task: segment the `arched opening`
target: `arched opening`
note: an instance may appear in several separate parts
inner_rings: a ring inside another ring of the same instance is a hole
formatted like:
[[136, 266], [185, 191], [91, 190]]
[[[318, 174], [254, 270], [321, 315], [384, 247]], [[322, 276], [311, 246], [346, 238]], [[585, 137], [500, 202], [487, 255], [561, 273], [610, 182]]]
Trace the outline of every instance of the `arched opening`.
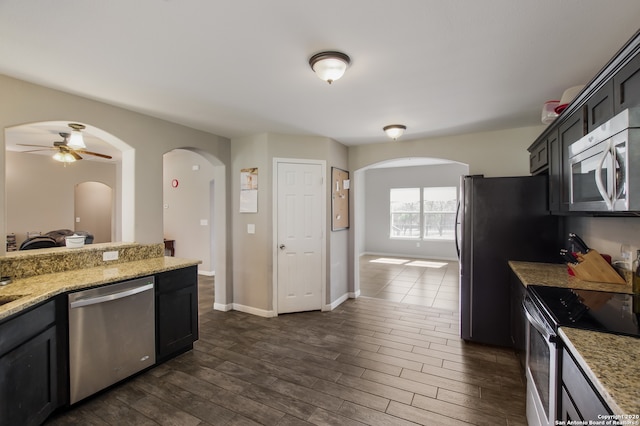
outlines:
[[225, 173], [223, 164], [212, 155], [196, 149], [186, 147], [167, 152], [163, 156], [163, 230], [165, 239], [174, 241], [176, 257], [201, 259], [198, 272], [202, 277], [208, 278], [199, 280], [207, 285], [206, 294], [215, 297], [214, 302], [205, 308], [225, 310], [227, 290], [225, 285], [226, 265], [226, 252], [224, 248], [226, 243], [225, 206]]
[[118, 138], [96, 127], [85, 124], [82, 133], [86, 146], [86, 151], [111, 156], [109, 160], [97, 155], [82, 153], [81, 158], [72, 163], [61, 163], [51, 158], [58, 150], [57, 145], [64, 141], [63, 134], [72, 131], [68, 124], [76, 121], [39, 122], [17, 125], [5, 129], [6, 169], [5, 189], [6, 193], [5, 222], [7, 233], [15, 233], [18, 240], [26, 237], [29, 232], [45, 232], [55, 229], [76, 229], [76, 216], [74, 212], [75, 186], [83, 182], [99, 181], [116, 190], [112, 198], [114, 205], [109, 241], [134, 241], [133, 224], [133, 213], [134, 205], [132, 185], [121, 185], [132, 180], [134, 168], [134, 150]]
[[439, 260], [457, 262], [454, 237], [438, 238], [428, 233], [426, 213], [420, 206], [415, 214], [423, 217], [416, 221], [420, 224], [421, 229], [411, 235], [394, 235], [390, 193], [394, 189], [415, 189], [416, 194], [420, 194], [421, 203], [425, 202], [423, 196], [429, 189], [454, 188], [457, 198], [460, 178], [469, 172], [468, 165], [446, 159], [428, 158], [399, 158], [368, 165], [354, 172], [354, 197], [353, 201], [354, 229], [353, 259], [354, 296], [361, 296], [361, 259], [368, 254], [384, 257], [402, 257], [415, 260]]

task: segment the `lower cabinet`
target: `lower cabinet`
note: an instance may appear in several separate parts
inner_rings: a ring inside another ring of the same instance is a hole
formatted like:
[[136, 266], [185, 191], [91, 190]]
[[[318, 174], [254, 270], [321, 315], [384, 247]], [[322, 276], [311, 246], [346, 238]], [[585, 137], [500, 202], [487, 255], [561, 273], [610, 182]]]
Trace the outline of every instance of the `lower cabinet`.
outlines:
[[601, 420], [601, 416], [611, 414], [611, 411], [601, 398], [581, 369], [575, 360], [567, 350], [563, 350], [562, 355], [562, 378], [561, 395], [559, 402], [560, 406], [561, 420], [566, 422], [571, 421], [594, 421]]
[[60, 377], [64, 367], [59, 352], [58, 327], [56, 323], [56, 299], [7, 320], [0, 325], [0, 425], [39, 425], [65, 400], [64, 396], [59, 397], [59, 388], [64, 380]]
[[156, 333], [157, 361], [160, 362], [180, 353], [192, 349], [194, 341], [198, 339], [198, 298], [197, 266], [156, 274]]

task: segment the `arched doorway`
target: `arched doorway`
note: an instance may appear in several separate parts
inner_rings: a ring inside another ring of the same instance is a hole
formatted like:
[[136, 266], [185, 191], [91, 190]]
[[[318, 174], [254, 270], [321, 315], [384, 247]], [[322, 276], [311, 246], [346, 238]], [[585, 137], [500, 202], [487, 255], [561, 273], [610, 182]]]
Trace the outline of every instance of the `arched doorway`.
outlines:
[[203, 290], [216, 298], [207, 299], [208, 309], [229, 310], [231, 306], [227, 303], [230, 292], [226, 284], [227, 259], [225, 250], [228, 231], [226, 224], [226, 210], [225, 167], [219, 160], [207, 153], [200, 150], [185, 147], [167, 152], [163, 156], [163, 225], [164, 237], [175, 241], [175, 250], [176, 256], [201, 260], [198, 270], [202, 282], [208, 287]]
[[[358, 297], [361, 293], [360, 259], [364, 255], [372, 252], [382, 255], [397, 255], [420, 259], [455, 259], [455, 242], [408, 239], [390, 239], [390, 196], [389, 189], [394, 186], [401, 188], [414, 187], [419, 188], [445, 186], [459, 186], [460, 176], [468, 174], [469, 170], [468, 165], [445, 159], [412, 157], [388, 160], [370, 165], [355, 171], [353, 181], [354, 189], [353, 210], [354, 262], [353, 267], [354, 287], [353, 296]], [[384, 174], [384, 185], [379, 184], [372, 176], [376, 174]], [[371, 240], [378, 237], [377, 241]]]

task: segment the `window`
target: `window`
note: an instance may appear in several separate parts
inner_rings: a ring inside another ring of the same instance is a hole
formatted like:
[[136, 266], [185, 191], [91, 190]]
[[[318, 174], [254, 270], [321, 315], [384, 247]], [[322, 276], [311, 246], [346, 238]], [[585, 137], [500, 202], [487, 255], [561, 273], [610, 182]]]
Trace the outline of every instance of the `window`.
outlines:
[[432, 187], [428, 188], [423, 188], [423, 222], [424, 226], [423, 239], [434, 239], [453, 240], [455, 237], [455, 217], [457, 201], [457, 194], [456, 187]]
[[391, 188], [390, 193], [390, 238], [401, 239], [420, 239], [453, 240], [455, 228], [455, 215], [457, 200], [457, 194], [456, 187], [427, 187], [423, 188]]
[[391, 238], [406, 238], [419, 239], [421, 236], [421, 197], [419, 188], [400, 188], [400, 189], [390, 189], [391, 223]]

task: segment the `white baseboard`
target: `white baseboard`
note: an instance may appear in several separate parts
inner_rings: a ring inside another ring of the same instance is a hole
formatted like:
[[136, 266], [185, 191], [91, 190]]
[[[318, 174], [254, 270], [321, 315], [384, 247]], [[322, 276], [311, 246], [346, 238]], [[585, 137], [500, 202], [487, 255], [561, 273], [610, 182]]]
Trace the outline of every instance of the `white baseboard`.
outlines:
[[214, 303], [213, 309], [215, 310], [227, 312], [233, 309], [233, 305], [231, 304], [226, 304]]
[[276, 317], [277, 313], [272, 310], [269, 311], [260, 309], [239, 304], [233, 303], [233, 309], [239, 311], [267, 318]]
[[360, 292], [359, 288], [356, 292], [349, 292], [348, 294], [349, 298], [355, 298], [353, 299], [360, 297], [361, 292]]
[[330, 304], [325, 304], [322, 309], [322, 311], [331, 311], [337, 307], [349, 298], [349, 294], [345, 293], [340, 297]]
[[198, 274], [200, 275], [207, 276], [215, 276], [215, 271], [208, 271], [198, 270]]

